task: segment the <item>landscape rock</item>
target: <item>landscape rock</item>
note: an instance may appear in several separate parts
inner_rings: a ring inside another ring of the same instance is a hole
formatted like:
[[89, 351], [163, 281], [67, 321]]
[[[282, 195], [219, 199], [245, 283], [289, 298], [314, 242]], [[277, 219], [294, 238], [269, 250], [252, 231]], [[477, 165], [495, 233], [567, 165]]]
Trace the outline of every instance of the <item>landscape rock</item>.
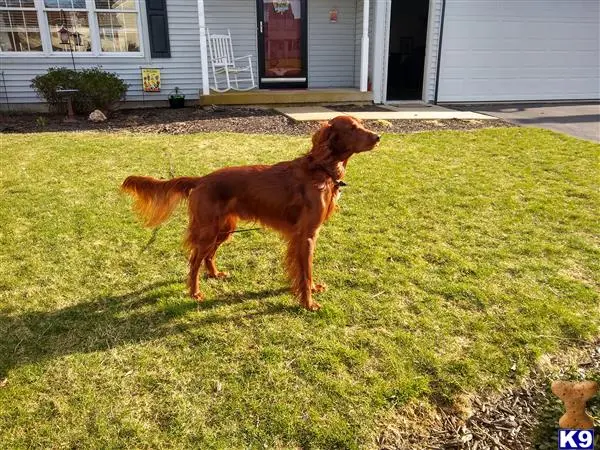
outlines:
[[93, 111], [92, 111], [89, 116], [89, 120], [96, 123], [101, 122], [103, 122], [107, 120], [107, 118], [102, 111], [101, 111], [97, 109]]

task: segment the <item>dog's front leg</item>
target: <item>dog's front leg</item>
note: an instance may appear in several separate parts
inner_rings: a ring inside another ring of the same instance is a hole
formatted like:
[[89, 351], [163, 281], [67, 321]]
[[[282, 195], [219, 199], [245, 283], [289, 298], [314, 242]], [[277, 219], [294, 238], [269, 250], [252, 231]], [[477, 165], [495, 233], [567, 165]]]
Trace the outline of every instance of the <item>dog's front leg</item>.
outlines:
[[294, 237], [290, 242], [288, 247], [287, 264], [289, 273], [292, 283], [292, 288], [300, 303], [305, 308], [312, 311], [320, 309], [321, 305], [312, 300], [312, 291], [313, 287], [312, 270], [313, 258], [316, 242], [316, 233], [305, 234], [303, 233]]

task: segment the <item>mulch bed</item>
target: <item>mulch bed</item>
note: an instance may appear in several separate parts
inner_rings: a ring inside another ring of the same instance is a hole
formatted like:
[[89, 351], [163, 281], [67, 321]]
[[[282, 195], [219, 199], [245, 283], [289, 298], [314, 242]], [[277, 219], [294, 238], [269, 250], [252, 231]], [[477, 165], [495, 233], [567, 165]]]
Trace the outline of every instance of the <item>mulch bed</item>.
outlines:
[[[191, 107], [179, 109], [153, 109], [119, 110], [112, 113], [106, 122], [94, 123], [81, 116], [75, 123], [65, 123], [62, 115], [5, 113], [0, 115], [0, 133], [60, 132], [65, 131], [123, 131], [149, 133], [182, 134], [219, 131], [229, 132], [296, 135], [308, 135], [318, 128], [318, 122], [296, 122], [271, 109], [254, 107], [206, 106], [208, 107]], [[514, 126], [501, 120], [374, 120], [364, 121], [367, 127], [377, 132], [404, 133], [438, 130], [468, 130], [484, 128]]]
[[[388, 426], [379, 439], [379, 448], [387, 450], [415, 449], [498, 450], [553, 450], [557, 448], [558, 420], [564, 412], [564, 405], [550, 390], [551, 381], [562, 379], [573, 380], [600, 379], [600, 340], [591, 343], [583, 344], [577, 353], [570, 356], [568, 361], [563, 355], [547, 358], [544, 364], [533, 371], [530, 376], [516, 387], [494, 396], [481, 396], [470, 399], [468, 406], [459, 408], [460, 412], [438, 409], [436, 416], [426, 418], [427, 426], [412, 431], [405, 426], [401, 427]], [[587, 402], [588, 410], [593, 416], [598, 417], [600, 413], [600, 395]], [[600, 427], [596, 426], [596, 433], [600, 433]]]

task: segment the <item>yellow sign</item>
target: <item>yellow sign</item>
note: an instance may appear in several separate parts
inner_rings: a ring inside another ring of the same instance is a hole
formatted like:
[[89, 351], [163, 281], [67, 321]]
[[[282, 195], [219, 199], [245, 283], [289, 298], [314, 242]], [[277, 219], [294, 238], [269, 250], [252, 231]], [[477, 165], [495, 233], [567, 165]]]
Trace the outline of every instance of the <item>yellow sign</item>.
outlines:
[[160, 70], [158, 69], [142, 68], [142, 72], [143, 90], [146, 92], [160, 92], [161, 87]]

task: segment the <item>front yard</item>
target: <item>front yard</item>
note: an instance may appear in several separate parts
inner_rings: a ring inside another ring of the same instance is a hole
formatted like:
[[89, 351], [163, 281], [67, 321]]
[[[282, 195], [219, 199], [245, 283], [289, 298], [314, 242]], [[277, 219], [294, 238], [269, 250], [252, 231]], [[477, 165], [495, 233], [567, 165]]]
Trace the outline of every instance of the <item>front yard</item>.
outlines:
[[215, 133], [174, 136], [115, 133], [50, 133], [0, 135], [0, 381], [0, 441], [3, 448], [233, 448], [252, 447], [352, 448], [373, 447], [383, 425], [403, 406], [418, 400], [448, 406], [461, 394], [499, 388], [528, 373], [541, 355], [600, 335], [600, 240], [599, 145], [535, 129], [501, 128], [469, 132], [449, 131], [407, 135], [385, 134], [380, 149], [351, 159], [339, 211], [320, 233], [315, 265], [316, 278], [330, 287], [318, 298], [324, 309], [314, 314], [299, 309], [288, 293], [281, 263], [284, 246], [270, 230], [240, 233], [217, 254], [220, 269], [232, 273], [228, 281], [204, 281], [206, 300], [199, 310], [185, 294], [186, 261], [180, 244], [186, 221], [185, 207], [151, 239], [152, 232], [141, 227], [117, 187], [127, 175], [200, 175], [226, 165], [278, 162], [308, 150], [309, 136], [298, 137]]

